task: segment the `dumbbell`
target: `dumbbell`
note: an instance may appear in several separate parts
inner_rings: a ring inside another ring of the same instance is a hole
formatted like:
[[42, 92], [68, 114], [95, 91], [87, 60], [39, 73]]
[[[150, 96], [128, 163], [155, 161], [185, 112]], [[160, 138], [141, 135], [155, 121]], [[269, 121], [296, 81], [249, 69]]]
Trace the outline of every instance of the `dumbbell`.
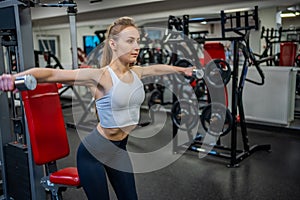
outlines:
[[16, 78], [15, 83], [15, 87], [20, 91], [30, 90], [34, 90], [35, 89], [37, 85], [37, 81], [34, 76], [30, 75], [23, 75], [25, 76], [20, 76]]
[[[211, 61], [204, 67], [206, 68], [200, 68], [194, 69], [192, 73], [192, 77], [196, 79], [203, 79], [205, 75], [207, 81], [212, 85], [216, 87], [222, 87], [227, 84], [230, 80], [231, 74], [231, 69], [229, 63], [221, 59], [215, 59]], [[189, 60], [185, 58], [181, 58], [183, 59], [180, 59], [175, 62], [175, 66], [185, 67], [185, 68], [193, 66], [192, 61]], [[187, 77], [185, 78], [190, 78], [188, 77]]]
[[200, 69], [193, 69], [192, 73], [192, 77], [193, 77], [197, 79], [203, 79], [205, 73], [203, 69], [202, 68]]
[[[191, 67], [193, 66], [192, 61], [191, 61], [187, 59], [183, 58], [178, 60], [177, 60], [174, 65], [177, 66], [187, 68], [187, 67]], [[204, 76], [204, 71], [201, 67], [199, 70], [199, 68], [197, 69], [193, 69], [192, 73], [192, 77], [196, 79], [202, 79]], [[185, 77], [188, 78], [190, 77]]]
[[25, 76], [20, 76], [16, 78], [14, 84], [15, 84], [15, 88], [19, 90], [17, 91], [33, 90], [35, 89], [37, 85], [37, 81], [34, 76], [30, 75], [23, 75]]

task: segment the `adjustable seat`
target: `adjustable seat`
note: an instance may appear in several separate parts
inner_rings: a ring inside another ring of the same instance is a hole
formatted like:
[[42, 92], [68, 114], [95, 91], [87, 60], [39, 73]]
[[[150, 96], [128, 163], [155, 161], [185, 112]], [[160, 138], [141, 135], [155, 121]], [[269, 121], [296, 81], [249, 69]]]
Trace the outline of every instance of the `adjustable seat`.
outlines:
[[30, 139], [34, 162], [38, 165], [45, 165], [45, 176], [41, 178], [41, 183], [46, 190], [51, 192], [52, 200], [56, 199], [57, 200], [62, 198], [61, 192], [68, 187], [80, 187], [80, 181], [78, 176], [77, 167], [69, 167], [58, 170], [56, 163], [57, 160], [68, 156], [70, 151], [64, 120], [59, 97], [57, 85], [53, 83], [49, 84], [39, 84], [35, 90], [31, 91], [24, 91], [21, 93], [29, 131]]

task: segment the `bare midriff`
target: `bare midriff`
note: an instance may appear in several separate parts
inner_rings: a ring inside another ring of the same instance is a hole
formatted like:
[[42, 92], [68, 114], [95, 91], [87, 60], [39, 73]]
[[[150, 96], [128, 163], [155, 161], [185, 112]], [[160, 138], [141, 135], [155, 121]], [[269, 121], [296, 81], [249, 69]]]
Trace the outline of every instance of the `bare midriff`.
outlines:
[[130, 132], [137, 126], [135, 125], [133, 125], [120, 128], [105, 128], [98, 124], [97, 127], [98, 132], [106, 138], [113, 141], [118, 141], [122, 140], [127, 137]]

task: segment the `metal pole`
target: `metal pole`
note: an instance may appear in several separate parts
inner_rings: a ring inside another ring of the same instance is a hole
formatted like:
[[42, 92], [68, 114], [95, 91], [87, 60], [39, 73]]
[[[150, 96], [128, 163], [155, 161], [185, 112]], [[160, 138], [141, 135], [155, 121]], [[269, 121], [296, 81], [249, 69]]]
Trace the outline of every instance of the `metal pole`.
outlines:
[[[77, 35], [76, 20], [77, 8], [77, 4], [72, 0], [65, 0], [56, 4], [50, 4], [38, 3], [39, 6], [44, 7], [67, 7], [67, 12], [69, 16], [70, 35], [71, 41], [72, 62], [72, 67], [73, 69], [77, 69], [78, 68], [78, 64], [77, 45]], [[38, 2], [40, 1], [35, 1]]]
[[[31, 10], [27, 7], [15, 6], [16, 22], [16, 27], [18, 46], [19, 69], [19, 71], [23, 71], [30, 68], [34, 67], [35, 63], [34, 64], [33, 38], [32, 33], [31, 14]], [[39, 182], [41, 177], [43, 176], [43, 169], [39, 166], [35, 165], [34, 160], [33, 162], [33, 157], [30, 146], [31, 146], [29, 134], [26, 121], [24, 122], [25, 129], [25, 135], [28, 148], [28, 160], [30, 176], [30, 181], [32, 200], [44, 199], [46, 196], [45, 190]]]
[[71, 42], [72, 60], [72, 67], [73, 69], [77, 69], [78, 67], [78, 63], [77, 46], [77, 35], [76, 20], [76, 16], [77, 10], [75, 6], [73, 7], [68, 7], [69, 22], [70, 26], [70, 34]]
[[238, 86], [238, 80], [239, 60], [239, 56], [238, 52], [239, 46], [239, 41], [237, 40], [233, 40], [234, 50], [233, 70], [232, 79], [232, 106], [231, 104], [232, 110], [231, 109], [233, 121], [233, 126], [231, 132], [231, 156], [230, 163], [229, 167], [237, 167], [236, 153], [237, 143], [237, 119], [236, 121], [237, 113], [237, 107], [238, 99], [237, 101], [238, 95], [238, 90], [237, 92]]
[[[0, 93], [0, 111], [1, 109], [0, 116], [0, 122], [1, 126], [0, 127], [0, 166], [2, 178], [2, 182], [3, 196], [6, 197], [8, 196], [8, 192], [6, 183], [7, 183], [6, 167], [5, 164], [4, 145], [6, 144], [13, 139], [11, 129], [9, 117], [10, 117], [9, 105], [7, 93]], [[5, 66], [3, 49], [1, 45], [0, 47], [0, 74], [6, 73]], [[2, 37], [0, 37], [0, 42], [2, 41]]]

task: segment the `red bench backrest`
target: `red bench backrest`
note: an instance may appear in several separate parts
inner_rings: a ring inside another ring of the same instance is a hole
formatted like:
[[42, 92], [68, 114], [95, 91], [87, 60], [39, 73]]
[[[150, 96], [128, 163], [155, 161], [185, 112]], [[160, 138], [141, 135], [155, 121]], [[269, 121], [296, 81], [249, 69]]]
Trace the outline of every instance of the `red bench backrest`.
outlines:
[[69, 154], [69, 145], [61, 105], [57, 87], [56, 83], [50, 84], [39, 84], [35, 90], [31, 91], [24, 91], [21, 93], [28, 126], [32, 150], [35, 163], [39, 165], [45, 164], [59, 159], [65, 157]]

